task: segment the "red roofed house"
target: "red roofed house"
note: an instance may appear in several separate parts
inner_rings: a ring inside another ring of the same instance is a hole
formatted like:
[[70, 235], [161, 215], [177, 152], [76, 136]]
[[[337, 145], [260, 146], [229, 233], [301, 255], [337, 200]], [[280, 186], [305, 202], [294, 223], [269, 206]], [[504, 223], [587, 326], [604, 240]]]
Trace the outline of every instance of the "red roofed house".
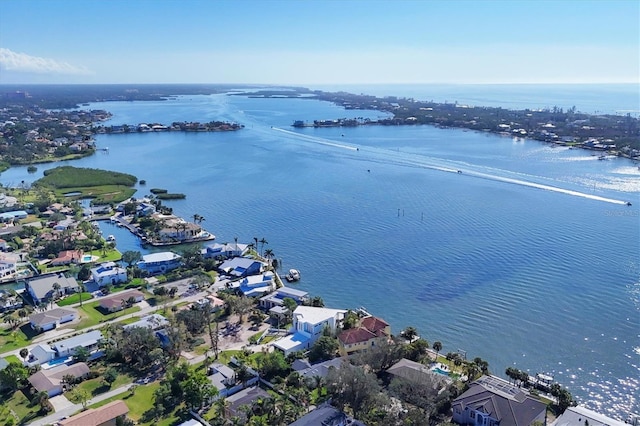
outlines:
[[67, 265], [73, 263], [80, 263], [81, 258], [82, 260], [83, 252], [80, 250], [66, 250], [59, 252], [58, 257], [52, 260], [51, 263], [52, 266]]
[[381, 342], [388, 340], [391, 335], [390, 325], [383, 320], [373, 316], [362, 319], [359, 327], [345, 330], [338, 335], [338, 339], [340, 344], [341, 350], [348, 354], [359, 351], [363, 351]]
[[129, 410], [126, 404], [121, 400], [116, 400], [101, 407], [93, 409], [89, 409], [67, 419], [63, 420], [58, 423], [61, 426], [116, 426], [118, 418], [125, 417]]

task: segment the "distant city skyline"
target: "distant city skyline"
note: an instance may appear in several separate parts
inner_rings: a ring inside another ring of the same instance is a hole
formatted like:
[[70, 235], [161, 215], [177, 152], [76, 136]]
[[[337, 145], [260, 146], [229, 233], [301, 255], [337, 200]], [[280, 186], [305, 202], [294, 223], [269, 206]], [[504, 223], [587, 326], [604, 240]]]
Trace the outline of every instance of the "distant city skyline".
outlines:
[[633, 0], [591, 1], [461, 1], [328, 1], [198, 1], [88, 1], [3, 0], [0, 4], [0, 84], [23, 83], [197, 83], [306, 85], [443, 83], [450, 84], [591, 83], [640, 83], [640, 2]]

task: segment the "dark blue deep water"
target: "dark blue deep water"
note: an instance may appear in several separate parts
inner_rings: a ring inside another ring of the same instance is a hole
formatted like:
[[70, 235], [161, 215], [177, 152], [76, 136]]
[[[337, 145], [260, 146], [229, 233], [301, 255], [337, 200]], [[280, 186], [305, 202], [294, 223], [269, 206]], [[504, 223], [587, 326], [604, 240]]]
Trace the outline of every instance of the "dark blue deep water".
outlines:
[[[207, 218], [202, 224], [222, 242], [265, 238], [286, 269], [298, 268], [303, 277], [299, 287], [323, 298], [328, 306], [347, 308], [363, 307], [391, 322], [394, 333], [411, 324], [430, 342], [441, 340], [445, 352], [461, 349], [490, 361], [490, 371], [503, 376], [506, 366], [551, 373], [584, 404], [618, 418], [640, 409], [640, 285], [638, 264], [640, 249], [640, 169], [630, 160], [614, 158], [601, 162], [589, 151], [552, 147], [543, 143], [464, 131], [419, 127], [377, 127], [314, 129], [294, 129], [289, 126], [295, 119], [306, 120], [381, 115], [374, 111], [346, 111], [331, 104], [299, 99], [251, 99], [242, 96], [185, 96], [163, 102], [100, 103], [90, 107], [111, 110], [114, 124], [154, 122], [229, 120], [245, 124], [245, 130], [231, 133], [173, 133], [106, 135], [97, 137], [99, 147], [109, 147], [109, 152], [73, 162], [74, 166], [127, 171], [148, 182], [138, 189], [139, 197], [155, 186], [187, 194], [187, 199], [166, 203], [187, 219], [197, 213]], [[3, 185], [38, 179], [46, 166], [40, 166], [37, 175], [29, 175], [24, 168], [13, 168], [1, 175]], [[488, 99], [514, 99], [488, 89], [483, 96]], [[610, 100], [601, 110], [630, 109], [628, 103], [617, 109]], [[138, 249], [134, 242], [122, 242], [121, 250]], [[566, 103], [581, 105], [575, 93]], [[585, 89], [584, 99], [590, 101], [592, 94]]]

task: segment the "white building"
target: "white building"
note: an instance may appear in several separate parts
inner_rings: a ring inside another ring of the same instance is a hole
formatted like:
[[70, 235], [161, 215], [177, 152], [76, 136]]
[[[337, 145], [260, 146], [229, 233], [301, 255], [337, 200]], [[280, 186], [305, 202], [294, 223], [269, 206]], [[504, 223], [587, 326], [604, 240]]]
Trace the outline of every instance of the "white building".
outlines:
[[113, 285], [126, 282], [128, 278], [126, 269], [119, 266], [113, 262], [107, 262], [97, 266], [97, 267], [91, 269], [92, 280], [101, 287], [107, 285]]
[[298, 306], [293, 313], [293, 325], [291, 334], [273, 343], [274, 347], [283, 351], [285, 355], [296, 351], [309, 349], [322, 334], [325, 328], [328, 328], [333, 334], [344, 318], [347, 311], [346, 310], [304, 306]]

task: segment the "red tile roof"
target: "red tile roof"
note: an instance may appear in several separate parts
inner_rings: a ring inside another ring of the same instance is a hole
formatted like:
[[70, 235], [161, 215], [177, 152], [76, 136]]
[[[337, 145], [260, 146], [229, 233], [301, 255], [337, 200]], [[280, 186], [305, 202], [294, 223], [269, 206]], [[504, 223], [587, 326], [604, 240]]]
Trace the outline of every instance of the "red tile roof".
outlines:
[[361, 322], [361, 326], [374, 333], [377, 335], [381, 334], [377, 332], [383, 331], [386, 327], [390, 327], [388, 323], [381, 319], [373, 316], [365, 317]]
[[338, 339], [345, 345], [349, 344], [353, 344], [365, 342], [377, 337], [375, 334], [363, 327], [356, 328], [350, 329], [344, 331], [339, 334]]

